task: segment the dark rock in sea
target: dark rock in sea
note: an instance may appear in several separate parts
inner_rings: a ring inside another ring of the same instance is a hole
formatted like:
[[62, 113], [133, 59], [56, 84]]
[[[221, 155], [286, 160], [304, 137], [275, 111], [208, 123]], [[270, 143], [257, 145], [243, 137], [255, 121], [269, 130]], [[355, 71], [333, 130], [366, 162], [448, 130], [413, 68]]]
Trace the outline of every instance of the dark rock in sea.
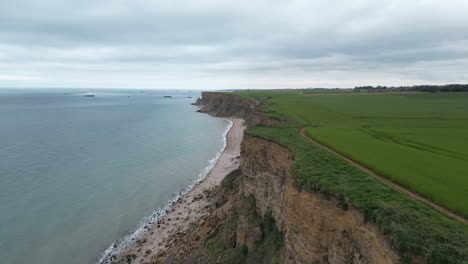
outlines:
[[83, 97], [95, 97], [95, 95], [83, 95]]
[[172, 96], [162, 96], [165, 98], [172, 98]]

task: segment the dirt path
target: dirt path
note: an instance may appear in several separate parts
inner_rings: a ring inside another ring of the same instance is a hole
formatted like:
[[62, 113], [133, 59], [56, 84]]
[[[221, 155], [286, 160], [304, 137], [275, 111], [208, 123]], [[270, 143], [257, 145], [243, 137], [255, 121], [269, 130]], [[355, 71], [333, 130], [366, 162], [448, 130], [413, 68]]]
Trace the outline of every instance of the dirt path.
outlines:
[[301, 129], [300, 134], [309, 141], [321, 147], [331, 153], [346, 161], [359, 169], [372, 176], [378, 179], [388, 185], [396, 189], [401, 192], [406, 194], [450, 216], [464, 223], [467, 223], [466, 219], [447, 209], [436, 204], [428, 199], [423, 197], [400, 185], [377, 173], [357, 162], [349, 158], [348, 158], [334, 150], [311, 138], [306, 134], [306, 127]]

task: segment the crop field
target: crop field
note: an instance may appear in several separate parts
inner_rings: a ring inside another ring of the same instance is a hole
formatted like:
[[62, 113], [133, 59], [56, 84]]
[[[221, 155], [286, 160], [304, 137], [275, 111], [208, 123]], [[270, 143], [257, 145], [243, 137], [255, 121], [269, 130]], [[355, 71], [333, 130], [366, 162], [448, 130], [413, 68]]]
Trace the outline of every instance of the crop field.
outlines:
[[298, 122], [301, 126], [308, 127], [307, 132], [309, 136], [354, 160], [436, 202], [466, 217], [468, 212], [468, 94], [404, 94], [363, 96], [355, 95], [340, 95], [313, 97], [303, 96], [299, 93], [276, 93], [264, 107], [276, 119], [279, 112]]
[[351, 93], [355, 92], [354, 89], [303, 89], [302, 92], [307, 95], [308, 94], [325, 94], [342, 93]]
[[468, 152], [466, 143], [458, 145], [458, 151], [444, 144], [445, 142], [456, 144], [463, 138], [468, 143], [468, 129], [453, 129], [393, 128], [380, 127], [378, 128], [323, 128], [319, 129], [311, 128], [307, 130], [308, 135], [329, 146], [335, 150], [396, 182], [401, 184], [447, 208], [466, 216], [468, 215], [467, 201], [468, 193]]
[[290, 148], [295, 154], [293, 173], [298, 187], [313, 191], [328, 193], [337, 197], [345, 197], [361, 210], [365, 218], [378, 224], [396, 247], [400, 249], [402, 256], [409, 253], [422, 255], [434, 263], [459, 263], [468, 260], [468, 225], [449, 218], [432, 208], [401, 193], [306, 140], [299, 134], [300, 128], [307, 127], [308, 136], [402, 185], [465, 217], [468, 217], [468, 94], [437, 93], [433, 94], [341, 95], [319, 96], [303, 96], [302, 92], [276, 92], [244, 91], [233, 93], [249, 99], [264, 101], [260, 109], [269, 117], [280, 121], [280, 125], [264, 127], [260, 126], [249, 128], [246, 133], [272, 140]]

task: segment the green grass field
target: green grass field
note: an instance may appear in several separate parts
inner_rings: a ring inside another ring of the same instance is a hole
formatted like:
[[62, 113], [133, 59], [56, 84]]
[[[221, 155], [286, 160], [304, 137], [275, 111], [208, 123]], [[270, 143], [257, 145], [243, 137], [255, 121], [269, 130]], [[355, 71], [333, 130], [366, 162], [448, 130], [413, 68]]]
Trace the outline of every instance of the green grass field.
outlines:
[[397, 191], [306, 140], [299, 133], [300, 128], [309, 127], [307, 132], [311, 137], [360, 162], [393, 180], [464, 216], [468, 214], [468, 94], [435, 94], [303, 96], [301, 92], [271, 92], [251, 91], [233, 93], [246, 98], [264, 100], [260, 110], [270, 117], [281, 121], [281, 125], [265, 127], [259, 126], [247, 129], [246, 133], [272, 140], [290, 148], [295, 154], [293, 173], [298, 187], [346, 198], [359, 208], [367, 219], [378, 224], [403, 255], [420, 254], [425, 256], [433, 263], [459, 263], [468, 260], [468, 226], [446, 216], [432, 208]]
[[[449, 128], [439, 129], [381, 127], [375, 128], [341, 128], [328, 127], [324, 128], [311, 128], [307, 130], [308, 135], [388, 178], [403, 185], [443, 206], [464, 216], [468, 216], [468, 206], [467, 202], [468, 192], [468, 136], [468, 129], [459, 129]], [[458, 146], [459, 151], [449, 147], [450, 144], [444, 145], [445, 141]]]
[[323, 89], [318, 88], [314, 89], [304, 89], [301, 91], [305, 94], [321, 94], [338, 93], [351, 93], [355, 92], [354, 89]]
[[[264, 107], [273, 117], [278, 118], [278, 112], [306, 127], [312, 127], [307, 130], [309, 136], [397, 182], [449, 209], [467, 217], [468, 211], [468, 94], [417, 94], [395, 95], [365, 95], [303, 96], [299, 93], [276, 93]], [[259, 96], [257, 91], [255, 96]]]

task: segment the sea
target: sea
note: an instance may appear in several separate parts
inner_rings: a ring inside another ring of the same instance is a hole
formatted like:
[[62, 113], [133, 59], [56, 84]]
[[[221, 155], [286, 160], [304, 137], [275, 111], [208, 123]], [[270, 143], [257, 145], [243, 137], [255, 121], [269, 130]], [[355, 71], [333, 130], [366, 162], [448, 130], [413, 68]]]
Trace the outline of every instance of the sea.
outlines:
[[76, 89], [11, 89], [1, 88], [0, 93], [0, 262], [10, 264], [64, 264], [96, 263], [105, 251], [114, 243], [132, 235], [144, 224], [163, 210], [167, 203], [205, 176], [226, 144], [225, 135], [229, 127], [229, 121], [197, 112], [198, 107], [191, 105], [200, 95], [199, 91], [168, 90]]

